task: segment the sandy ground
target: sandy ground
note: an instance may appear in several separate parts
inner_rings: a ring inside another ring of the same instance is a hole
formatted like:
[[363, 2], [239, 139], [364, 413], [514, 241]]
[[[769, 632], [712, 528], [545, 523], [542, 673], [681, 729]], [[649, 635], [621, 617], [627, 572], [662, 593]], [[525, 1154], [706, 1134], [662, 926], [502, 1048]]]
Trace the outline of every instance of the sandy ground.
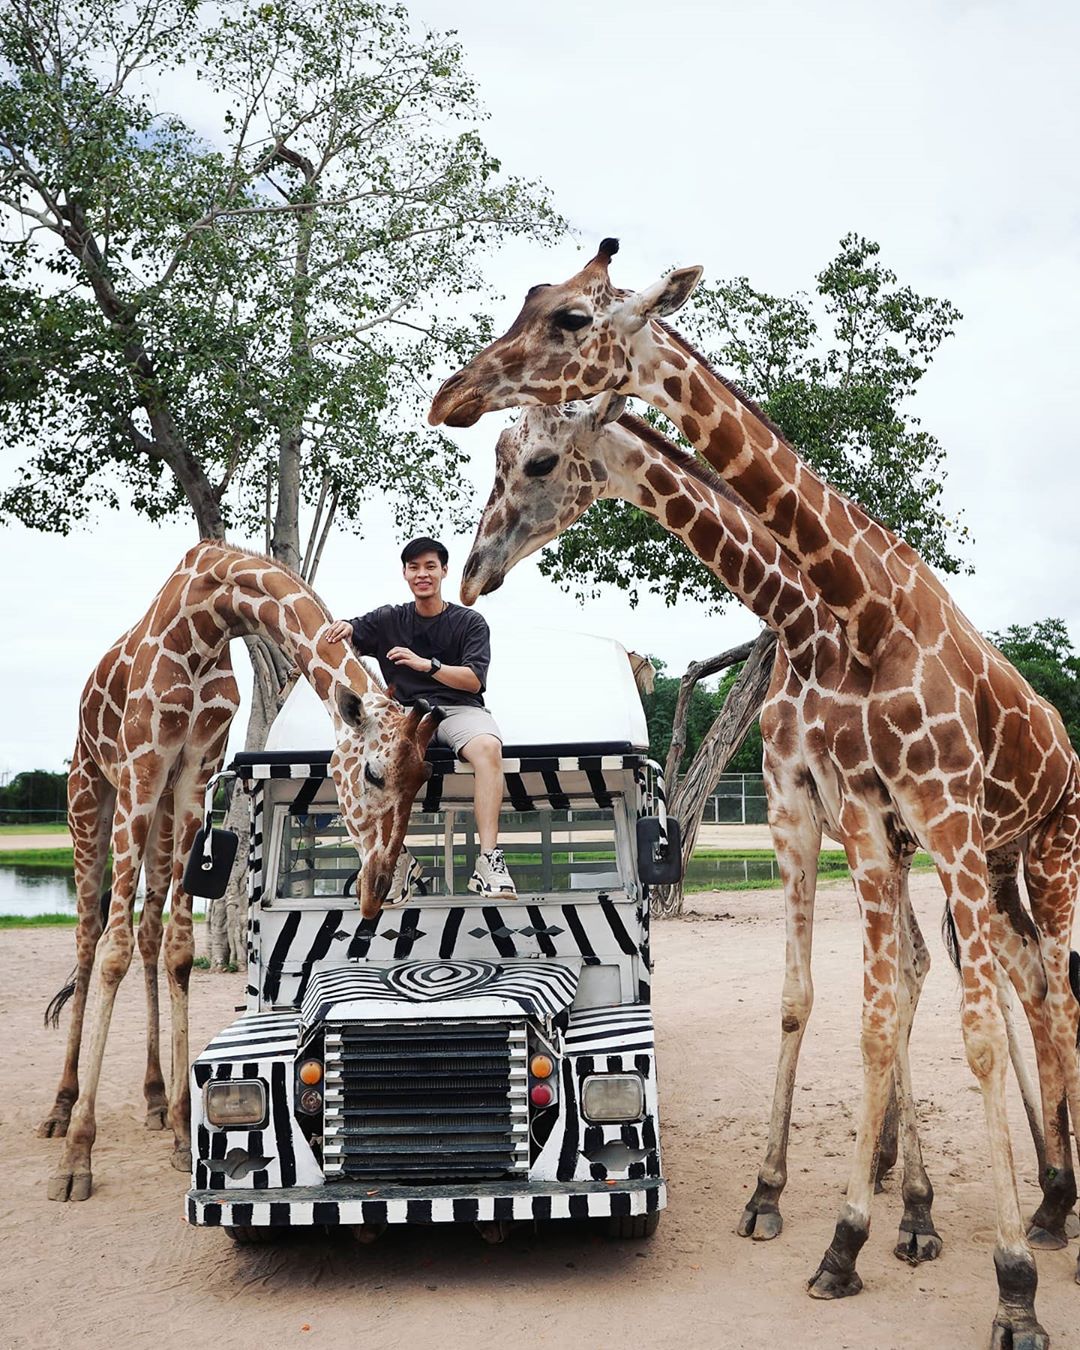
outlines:
[[66, 829], [59, 829], [54, 832], [31, 832], [23, 834], [0, 834], [0, 852], [4, 852], [37, 849], [57, 849], [70, 848], [72, 844], [71, 836]]
[[[34, 1126], [49, 1106], [62, 1052], [62, 1036], [41, 1027], [41, 1009], [71, 967], [71, 929], [15, 930], [0, 941], [0, 1152], [8, 1178], [0, 1208], [0, 1346], [20, 1350], [106, 1346], [259, 1350], [280, 1346], [491, 1347], [530, 1343], [563, 1347], [859, 1347], [986, 1347], [995, 1298], [992, 1258], [994, 1215], [980, 1098], [962, 1056], [955, 981], [937, 943], [912, 1046], [927, 1162], [937, 1189], [936, 1222], [947, 1245], [939, 1262], [912, 1270], [891, 1255], [901, 1207], [896, 1180], [877, 1199], [874, 1227], [859, 1264], [867, 1288], [859, 1297], [835, 1303], [811, 1302], [803, 1287], [829, 1240], [845, 1179], [859, 1089], [857, 1038], [859, 960], [854, 905], [846, 882], [821, 888], [815, 962], [818, 1004], [808, 1033], [798, 1088], [783, 1236], [768, 1244], [735, 1237], [734, 1225], [753, 1184], [765, 1134], [775, 1055], [783, 938], [780, 895], [764, 891], [693, 897], [698, 916], [657, 926], [655, 945], [664, 1159], [671, 1199], [656, 1236], [645, 1243], [612, 1243], [575, 1224], [518, 1230], [502, 1247], [488, 1248], [468, 1229], [393, 1230], [374, 1247], [360, 1247], [349, 1237], [292, 1239], [273, 1249], [237, 1248], [219, 1231], [189, 1229], [180, 1218], [185, 1178], [168, 1166], [169, 1138], [143, 1129], [141, 1099], [142, 981], [134, 968], [119, 997], [100, 1099], [94, 1197], [82, 1205], [48, 1203], [43, 1190], [61, 1145], [34, 1137]], [[1076, 1242], [1066, 1251], [1040, 1255], [1039, 1313], [1058, 1350], [1080, 1345], [1080, 1288], [1073, 1282]], [[240, 1002], [241, 978], [195, 973], [192, 1002], [193, 1045], [201, 1046]], [[1017, 1100], [1012, 1104], [1023, 1205], [1035, 1207], [1034, 1161]], [[914, 877], [916, 904], [928, 935], [936, 932], [942, 897], [932, 876]]]

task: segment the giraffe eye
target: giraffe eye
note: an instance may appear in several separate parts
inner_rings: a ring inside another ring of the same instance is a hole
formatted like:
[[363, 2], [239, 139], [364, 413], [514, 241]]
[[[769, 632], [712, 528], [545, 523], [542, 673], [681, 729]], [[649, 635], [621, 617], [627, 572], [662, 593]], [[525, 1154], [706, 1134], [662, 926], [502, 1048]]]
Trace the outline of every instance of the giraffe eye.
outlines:
[[552, 320], [556, 327], [572, 332], [580, 330], [591, 322], [591, 314], [580, 310], [565, 309], [554, 312]]
[[364, 770], [364, 777], [366, 781], [376, 788], [381, 788], [385, 787], [385, 778], [375, 773], [372, 769], [369, 764], [365, 763]]
[[525, 473], [527, 477], [536, 478], [548, 475], [553, 471], [558, 462], [558, 455], [550, 454], [530, 461], [525, 465]]

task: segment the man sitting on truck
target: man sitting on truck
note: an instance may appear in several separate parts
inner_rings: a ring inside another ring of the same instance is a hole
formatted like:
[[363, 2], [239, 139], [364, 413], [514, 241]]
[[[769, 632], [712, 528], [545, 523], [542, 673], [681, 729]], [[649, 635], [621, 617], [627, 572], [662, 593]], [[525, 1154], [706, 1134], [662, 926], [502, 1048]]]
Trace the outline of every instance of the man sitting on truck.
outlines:
[[[516, 888], [497, 843], [499, 814], [503, 793], [501, 733], [482, 699], [490, 658], [489, 629], [478, 611], [443, 600], [442, 585], [448, 570], [448, 552], [442, 542], [423, 536], [407, 544], [401, 555], [404, 578], [414, 597], [412, 604], [385, 605], [352, 620], [334, 622], [325, 636], [332, 641], [351, 639], [358, 654], [376, 657], [391, 694], [406, 706], [422, 698], [445, 713], [434, 740], [448, 746], [474, 770], [474, 809], [480, 852], [467, 889], [485, 897], [516, 898]], [[397, 873], [391, 893], [397, 892]]]

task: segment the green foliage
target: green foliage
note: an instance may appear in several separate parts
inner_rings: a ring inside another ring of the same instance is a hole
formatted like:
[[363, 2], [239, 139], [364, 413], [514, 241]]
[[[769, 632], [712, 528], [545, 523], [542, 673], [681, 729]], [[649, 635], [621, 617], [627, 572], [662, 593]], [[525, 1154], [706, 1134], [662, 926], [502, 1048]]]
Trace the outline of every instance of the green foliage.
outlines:
[[66, 819], [67, 774], [40, 770], [22, 771], [13, 777], [10, 782], [0, 788], [0, 821], [13, 824], [52, 819], [62, 822]]
[[[665, 763], [671, 741], [673, 718], [681, 680], [658, 673], [655, 680], [653, 693], [643, 697], [649, 735], [649, 749], [651, 757], [661, 764]], [[698, 682], [691, 697], [686, 726], [686, 749], [679, 767], [681, 772], [688, 766], [722, 706], [722, 701]]]
[[1064, 621], [1047, 617], [1028, 626], [1012, 625], [1003, 633], [990, 633], [989, 638], [1041, 696], [1056, 707], [1062, 716], [1072, 746], [1080, 753], [1080, 658], [1075, 654]]
[[[762, 768], [763, 748], [759, 722], [755, 720], [738, 749], [727, 765], [726, 772], [738, 773], [761, 774]], [[718, 709], [722, 707], [744, 667], [740, 662], [726, 671], [721, 679], [715, 695]]]
[[[936, 568], [954, 573], [964, 566], [952, 543], [966, 541], [967, 528], [943, 514], [944, 450], [904, 406], [938, 350], [961, 316], [949, 302], [917, 294], [878, 261], [879, 245], [851, 233], [841, 241], [838, 254], [817, 277], [813, 295], [778, 297], [756, 290], [745, 277], [698, 290], [675, 323], [724, 373], [731, 373], [821, 475], [903, 536]], [[643, 590], [661, 595], [668, 604], [688, 596], [720, 610], [730, 595], [680, 542], [639, 510], [619, 501], [598, 503], [541, 556], [541, 569], [582, 596], [593, 593], [597, 582], [616, 584], [635, 602]], [[650, 417], [672, 436], [675, 429], [655, 413]]]
[[[246, 0], [224, 7], [171, 0], [58, 0], [4, 7], [0, 20], [0, 204], [8, 208], [8, 237], [0, 243], [0, 428], [17, 461], [0, 496], [0, 517], [62, 533], [105, 508], [129, 507], [156, 521], [192, 508], [203, 532], [234, 526], [261, 538], [268, 515], [275, 520], [274, 553], [296, 562], [299, 505], [314, 502], [325, 480], [337, 494], [337, 519], [357, 526], [370, 499], [385, 496], [400, 527], [439, 518], [466, 493], [457, 448], [440, 433], [412, 431], [436, 366], [460, 363], [488, 338], [484, 252], [508, 236], [551, 239], [564, 229], [541, 186], [505, 175], [475, 130], [483, 115], [459, 46], [450, 34], [414, 31], [404, 6], [365, 0]], [[159, 109], [198, 105], [199, 125], [221, 124], [212, 145], [181, 117]]]

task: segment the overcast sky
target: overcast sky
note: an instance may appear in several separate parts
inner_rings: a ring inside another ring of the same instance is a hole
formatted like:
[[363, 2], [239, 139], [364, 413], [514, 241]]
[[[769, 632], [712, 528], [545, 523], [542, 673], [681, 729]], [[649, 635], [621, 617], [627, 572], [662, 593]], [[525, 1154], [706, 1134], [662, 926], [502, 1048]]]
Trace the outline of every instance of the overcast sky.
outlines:
[[[499, 332], [510, 323], [529, 284], [568, 277], [608, 234], [623, 240], [611, 273], [617, 285], [642, 287], [672, 265], [703, 264], [709, 282], [744, 274], [759, 288], [781, 294], [808, 287], [851, 229], [880, 242], [883, 262], [917, 290], [952, 300], [965, 316], [920, 387], [913, 409], [947, 449], [946, 511], [964, 513], [975, 575], [949, 581], [963, 608], [984, 632], [1049, 616], [1062, 617], [1080, 649], [1075, 392], [1080, 351], [1080, 159], [1076, 152], [1080, 105], [1080, 8], [1073, 3], [914, 3], [890, 7], [838, 0], [578, 3], [549, 0], [520, 22], [506, 0], [412, 0], [411, 12], [434, 27], [456, 26], [491, 117], [482, 134], [510, 172], [544, 180], [578, 236], [552, 251], [518, 244], [493, 259], [489, 275], [507, 298], [495, 312]], [[66, 540], [13, 527], [0, 532], [6, 576], [7, 639], [0, 650], [0, 772], [61, 767], [73, 745], [79, 690], [101, 653], [139, 616], [194, 535], [190, 524], [156, 528], [126, 517], [110, 516]], [[602, 633], [663, 658], [674, 671], [756, 632], [756, 620], [735, 606], [721, 618], [647, 599], [635, 611], [614, 590], [584, 609], [540, 576], [531, 561], [512, 573], [502, 591], [481, 603], [497, 641], [528, 642], [529, 624]], [[373, 511], [363, 540], [339, 533], [327, 548], [317, 586], [339, 617], [406, 597], [396, 557], [401, 545]], [[492, 446], [507, 415], [494, 414], [457, 436], [470, 457], [480, 505], [490, 485]], [[453, 596], [476, 516], [448, 541]]]

